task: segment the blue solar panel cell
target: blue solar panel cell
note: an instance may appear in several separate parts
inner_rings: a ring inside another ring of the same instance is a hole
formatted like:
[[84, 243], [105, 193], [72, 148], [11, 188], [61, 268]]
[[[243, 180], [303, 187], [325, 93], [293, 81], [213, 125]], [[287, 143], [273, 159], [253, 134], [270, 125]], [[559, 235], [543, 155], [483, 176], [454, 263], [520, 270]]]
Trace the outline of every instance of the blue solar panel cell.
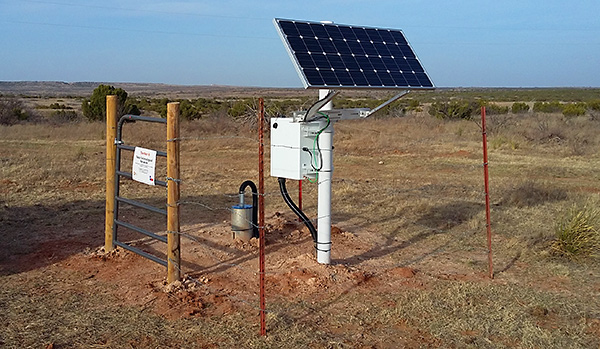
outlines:
[[310, 85], [324, 85], [324, 82], [321, 76], [318, 71], [314, 68], [305, 68], [304, 67], [303, 72], [307, 79]]
[[403, 88], [430, 89], [434, 86], [400, 30], [341, 25], [324, 23], [275, 19], [276, 26], [301, 76], [306, 87], [325, 88]]
[[329, 37], [334, 40], [342, 40], [345, 38], [344, 37], [340, 30], [337, 26], [326, 26], [325, 28]]
[[340, 55], [351, 55], [352, 52], [346, 41], [340, 40], [333, 40], [333, 44]]

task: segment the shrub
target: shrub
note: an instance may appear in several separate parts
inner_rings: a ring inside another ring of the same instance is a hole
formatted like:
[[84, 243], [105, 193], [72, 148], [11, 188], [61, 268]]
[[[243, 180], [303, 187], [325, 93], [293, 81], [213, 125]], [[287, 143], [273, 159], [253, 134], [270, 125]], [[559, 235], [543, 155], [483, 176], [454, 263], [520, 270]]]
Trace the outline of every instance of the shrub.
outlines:
[[572, 207], [562, 219], [558, 222], [556, 230], [556, 236], [551, 245], [552, 250], [558, 255], [572, 259], [586, 256], [597, 257], [600, 249], [600, 234], [598, 230], [600, 226], [600, 210], [597, 206], [587, 204], [582, 207]]
[[256, 101], [247, 98], [233, 102], [227, 113], [231, 116], [235, 118], [236, 117], [241, 117], [253, 112], [253, 110], [256, 110]]
[[490, 103], [486, 105], [486, 113], [490, 115], [495, 115], [506, 114], [510, 111], [508, 106], [502, 106], [492, 103]]
[[562, 112], [562, 107], [563, 107], [561, 103], [557, 101], [554, 101], [550, 102], [535, 102], [533, 107], [533, 111], [535, 112], [546, 113], [555, 113]]
[[528, 112], [530, 108], [528, 104], [521, 102], [515, 102], [517, 103], [513, 103], [511, 110], [513, 114], [519, 114], [526, 113]]
[[600, 100], [592, 100], [587, 103], [587, 107], [592, 110], [595, 111], [600, 111]]
[[570, 103], [565, 105], [564, 104], [562, 112], [564, 116], [570, 117], [579, 116], [585, 115], [587, 109], [587, 105], [584, 103]]
[[190, 120], [199, 119], [201, 116], [200, 112], [197, 109], [194, 104], [192, 104], [189, 100], [185, 99], [180, 101], [180, 114], [183, 119]]
[[409, 99], [408, 102], [408, 104], [406, 108], [407, 111], [413, 111], [418, 112], [422, 111], [421, 105], [419, 101], [414, 99]]
[[82, 103], [82, 113], [89, 121], [105, 120], [106, 116], [106, 95], [116, 95], [118, 99], [118, 109], [117, 116], [119, 117], [126, 114], [131, 114], [140, 115], [140, 112], [136, 105], [127, 100], [127, 92], [123, 89], [101, 84], [93, 92], [89, 99], [85, 99]]
[[465, 119], [470, 120], [473, 114], [477, 112], [477, 102], [459, 101], [452, 101], [450, 102], [436, 102], [432, 103], [428, 110], [429, 114], [439, 119]]
[[0, 125], [12, 125], [29, 118], [29, 113], [25, 109], [21, 101], [15, 98], [0, 98]]

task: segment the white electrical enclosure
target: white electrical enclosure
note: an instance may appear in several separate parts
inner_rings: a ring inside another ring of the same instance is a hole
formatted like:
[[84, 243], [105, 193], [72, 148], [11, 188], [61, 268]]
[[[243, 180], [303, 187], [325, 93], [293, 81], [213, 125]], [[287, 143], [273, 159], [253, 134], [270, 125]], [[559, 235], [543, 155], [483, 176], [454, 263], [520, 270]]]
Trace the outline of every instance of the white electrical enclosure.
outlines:
[[294, 118], [271, 118], [271, 176], [297, 180], [301, 180], [305, 178], [315, 178], [317, 172], [314, 168], [319, 168], [321, 165], [322, 158], [315, 140], [319, 131], [324, 128], [327, 124], [326, 120], [320, 120], [308, 122], [294, 122]]

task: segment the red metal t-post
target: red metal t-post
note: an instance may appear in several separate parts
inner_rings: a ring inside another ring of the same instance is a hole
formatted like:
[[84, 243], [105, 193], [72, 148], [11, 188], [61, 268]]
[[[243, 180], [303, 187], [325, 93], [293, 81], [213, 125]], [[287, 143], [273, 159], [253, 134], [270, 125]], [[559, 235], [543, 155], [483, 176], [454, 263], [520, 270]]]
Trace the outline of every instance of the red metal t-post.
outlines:
[[484, 105], [481, 109], [482, 131], [483, 153], [484, 180], [485, 192], [486, 225], [487, 233], [488, 260], [489, 268], [489, 277], [493, 278], [494, 274], [493, 270], [492, 251], [491, 225], [490, 210], [489, 187], [488, 159], [487, 148], [486, 118], [486, 109]]

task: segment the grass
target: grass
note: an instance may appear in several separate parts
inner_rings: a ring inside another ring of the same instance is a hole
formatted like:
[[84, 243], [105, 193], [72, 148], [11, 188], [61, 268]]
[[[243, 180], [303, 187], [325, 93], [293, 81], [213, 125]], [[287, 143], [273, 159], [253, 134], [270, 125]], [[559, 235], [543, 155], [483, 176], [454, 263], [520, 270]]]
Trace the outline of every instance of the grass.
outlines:
[[600, 210], [596, 205], [590, 204], [572, 207], [559, 222], [556, 229], [556, 238], [551, 245], [552, 250], [558, 255], [573, 259], [579, 259], [583, 257], [598, 257], [600, 250], [600, 214]]
[[[269, 337], [259, 339], [255, 309], [245, 307], [225, 316], [167, 320], [141, 306], [122, 303], [121, 294], [131, 291], [113, 282], [90, 278], [78, 269], [65, 271], [59, 263], [80, 250], [75, 243], [84, 239], [92, 248], [103, 243], [104, 124], [94, 123], [0, 127], [0, 163], [0, 243], [6, 247], [0, 254], [0, 347], [39, 347], [52, 343], [57, 347], [206, 347], [291, 348], [302, 347], [517, 347], [580, 348], [600, 346], [597, 260], [578, 253], [577, 262], [551, 255], [547, 246], [579, 241], [580, 232], [595, 231], [598, 212], [594, 205], [580, 206], [600, 192], [600, 156], [591, 150], [600, 143], [598, 122], [587, 119], [564, 120], [558, 115], [544, 116], [531, 115], [495, 122], [492, 137], [503, 137], [501, 144], [489, 150], [495, 280], [486, 280], [485, 224], [480, 128], [472, 121], [441, 121], [419, 113], [400, 118], [381, 118], [336, 123], [333, 198], [333, 224], [370, 244], [361, 251], [344, 256], [334, 249], [335, 258], [373, 273], [363, 282], [340, 292], [325, 290], [312, 296], [267, 298]], [[220, 208], [231, 205], [241, 181], [257, 177], [255, 132], [226, 118], [182, 123], [182, 165], [182, 200], [196, 200]], [[150, 125], [127, 125], [127, 141], [149, 147], [162, 147], [163, 130]], [[201, 217], [217, 225], [227, 218], [222, 214], [182, 205], [182, 226]], [[267, 217], [287, 210], [272, 179], [267, 178]], [[304, 209], [310, 217], [316, 216], [317, 186], [304, 185]], [[416, 277], [393, 284], [386, 271], [397, 266], [416, 269]], [[130, 185], [123, 188], [124, 193], [159, 202], [161, 194]], [[561, 216], [577, 203], [577, 212], [561, 221], [570, 234], [552, 245]], [[43, 243], [67, 237], [42, 257], [30, 253], [43, 251]], [[576, 152], [572, 146], [577, 134], [589, 141]], [[563, 142], [548, 141], [548, 135], [561, 131]], [[16, 257], [27, 261], [21, 270], [13, 271]], [[47, 235], [58, 230], [62, 235]]]
[[580, 299], [573, 297], [565, 298], [558, 295], [546, 292], [531, 290], [513, 285], [470, 282], [449, 282], [437, 286], [430, 292], [409, 291], [400, 297], [402, 306], [396, 308], [396, 314], [411, 324], [425, 326], [433, 336], [442, 340], [452, 347], [472, 347], [523, 348], [538, 347], [559, 348], [572, 347], [577, 348], [592, 347], [597, 342], [589, 336], [589, 322], [597, 316], [599, 309], [597, 304], [586, 305], [586, 298]]

